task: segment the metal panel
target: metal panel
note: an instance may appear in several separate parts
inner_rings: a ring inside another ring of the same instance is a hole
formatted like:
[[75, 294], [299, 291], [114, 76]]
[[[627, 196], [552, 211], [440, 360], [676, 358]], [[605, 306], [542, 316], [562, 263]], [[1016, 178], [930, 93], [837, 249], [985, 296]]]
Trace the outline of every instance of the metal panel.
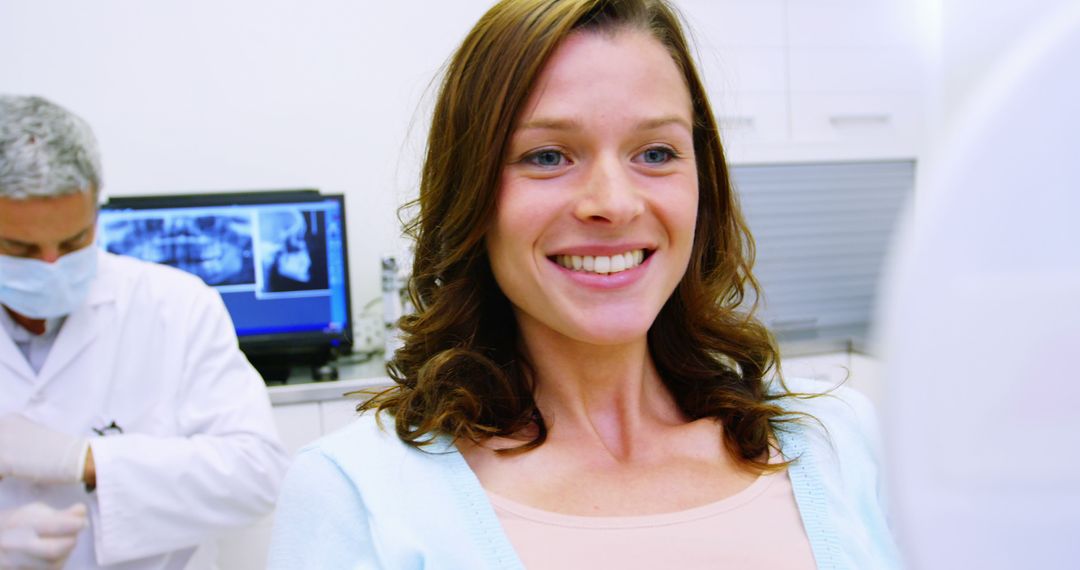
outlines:
[[885, 255], [902, 208], [913, 191], [915, 170], [914, 161], [879, 161], [869, 162], [732, 166], [732, 176], [757, 247], [755, 273], [763, 287], [763, 303], [760, 315], [769, 326], [779, 331], [808, 330], [830, 326], [865, 325], [870, 321]]

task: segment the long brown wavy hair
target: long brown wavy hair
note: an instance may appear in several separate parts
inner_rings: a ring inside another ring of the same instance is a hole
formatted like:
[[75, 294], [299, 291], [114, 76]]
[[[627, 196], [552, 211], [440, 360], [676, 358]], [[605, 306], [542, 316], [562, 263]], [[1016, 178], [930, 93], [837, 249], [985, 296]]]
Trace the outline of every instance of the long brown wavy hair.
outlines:
[[358, 406], [358, 410], [389, 411], [394, 417], [398, 436], [406, 443], [421, 448], [439, 433], [480, 444], [493, 436], [517, 438], [523, 444], [503, 452], [523, 452], [543, 444], [548, 429], [533, 396], [532, 368], [519, 348], [519, 333], [512, 306], [494, 281], [483, 242], [494, 217], [501, 173], [514, 126], [547, 59], [567, 36], [578, 31], [609, 32], [625, 29], [644, 30], [666, 47], [684, 77], [692, 98], [699, 188], [697, 226], [688, 269], [648, 332], [648, 345], [657, 370], [687, 419], [713, 418], [722, 423], [725, 447], [744, 467], [770, 470], [767, 460], [775, 424], [792, 419], [774, 401], [788, 392], [767, 389], [766, 377], [777, 365], [778, 352], [772, 334], [743, 305], [757, 306], [758, 285], [751, 272], [755, 249], [730, 182], [718, 129], [676, 12], [663, 0], [502, 0], [478, 21], [447, 65], [435, 108], [417, 200], [410, 205], [417, 213], [404, 227], [416, 245], [409, 292], [416, 311], [400, 320], [404, 343], [386, 367], [395, 385]]

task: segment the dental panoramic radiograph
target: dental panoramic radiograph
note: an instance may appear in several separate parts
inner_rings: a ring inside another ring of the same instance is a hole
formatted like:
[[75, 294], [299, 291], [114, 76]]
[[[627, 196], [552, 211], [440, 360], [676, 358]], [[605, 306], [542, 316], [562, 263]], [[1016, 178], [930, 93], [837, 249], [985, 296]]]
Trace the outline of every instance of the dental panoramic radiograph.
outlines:
[[250, 284], [255, 282], [252, 239], [252, 226], [250, 217], [231, 215], [184, 215], [156, 216], [147, 218], [119, 220], [108, 224], [105, 229], [108, 251], [172, 266], [196, 275], [212, 286]]

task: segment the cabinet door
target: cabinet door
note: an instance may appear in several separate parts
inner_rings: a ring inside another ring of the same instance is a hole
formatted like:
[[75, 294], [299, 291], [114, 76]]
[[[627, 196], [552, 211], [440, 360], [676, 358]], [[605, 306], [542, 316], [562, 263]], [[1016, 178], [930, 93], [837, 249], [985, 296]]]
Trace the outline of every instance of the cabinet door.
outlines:
[[289, 455], [295, 454], [299, 448], [319, 438], [323, 434], [321, 421], [319, 403], [306, 403], [273, 406], [272, 412], [279, 435]]
[[785, 45], [785, 0], [678, 0], [677, 5], [689, 25], [688, 32], [699, 51], [706, 52], [715, 48], [736, 46], [779, 47]]
[[898, 158], [918, 155], [921, 137], [922, 99], [927, 85], [927, 73], [919, 47], [920, 4], [909, 0], [787, 0], [789, 108], [791, 124], [791, 142], [796, 145], [829, 149], [835, 158]]
[[[780, 46], [741, 46], [717, 45], [699, 51], [699, 70], [726, 143], [783, 142], [787, 137], [787, 106], [786, 102], [787, 80], [786, 57], [784, 48]], [[737, 20], [742, 16], [733, 9], [731, 18]]]
[[880, 362], [875, 358], [861, 354], [842, 352], [817, 355], [783, 358], [782, 362], [785, 378], [803, 377], [821, 380], [833, 385], [842, 384], [847, 387], [858, 391], [868, 397], [880, 410], [884, 399], [884, 389]]
[[235, 570], [261, 570], [267, 568], [268, 555], [274, 520], [272, 513], [249, 526], [229, 531], [219, 538], [217, 542], [217, 568]]
[[357, 416], [356, 407], [360, 400], [352, 398], [345, 398], [336, 400], [328, 400], [320, 403], [321, 408], [322, 428], [324, 434], [328, 434], [338, 430], [350, 424]]
[[786, 7], [788, 45], [793, 48], [824, 47], [910, 46], [918, 43], [926, 27], [924, 2], [913, 0], [787, 0]]
[[851, 353], [851, 366], [853, 386], [870, 398], [880, 412], [885, 402], [885, 379], [884, 368], [880, 360], [875, 357], [857, 353]]
[[829, 143], [846, 144], [853, 148], [863, 146], [868, 158], [879, 156], [913, 156], [917, 150], [919, 103], [914, 94], [889, 93], [885, 92], [812, 93], [794, 92], [791, 96], [791, 111], [792, 141], [800, 143]]
[[789, 55], [789, 87], [794, 92], [844, 93], [859, 92], [916, 92], [923, 81], [918, 60], [911, 50], [891, 47], [862, 48], [811, 48], [793, 49]]
[[718, 97], [711, 97], [715, 116], [721, 133], [722, 142], [731, 162], [743, 162], [742, 157], [748, 152], [763, 144], [783, 144], [788, 138], [787, 95], [781, 91], [758, 92], [753, 91], [727, 92]]

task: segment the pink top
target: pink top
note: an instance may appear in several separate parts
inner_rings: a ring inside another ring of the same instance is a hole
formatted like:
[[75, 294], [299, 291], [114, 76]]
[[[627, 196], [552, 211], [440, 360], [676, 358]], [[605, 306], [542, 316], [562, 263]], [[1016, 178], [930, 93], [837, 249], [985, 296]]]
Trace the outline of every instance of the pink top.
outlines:
[[530, 570], [589, 568], [617, 568], [621, 570], [677, 568], [682, 569], [714, 568], [808, 570], [816, 568], [810, 545], [799, 515], [787, 470], [761, 476], [747, 488], [732, 496], [710, 504], [678, 512], [653, 515], [620, 517], [573, 516], [540, 510], [488, 493], [500, 522], [524, 565]]

